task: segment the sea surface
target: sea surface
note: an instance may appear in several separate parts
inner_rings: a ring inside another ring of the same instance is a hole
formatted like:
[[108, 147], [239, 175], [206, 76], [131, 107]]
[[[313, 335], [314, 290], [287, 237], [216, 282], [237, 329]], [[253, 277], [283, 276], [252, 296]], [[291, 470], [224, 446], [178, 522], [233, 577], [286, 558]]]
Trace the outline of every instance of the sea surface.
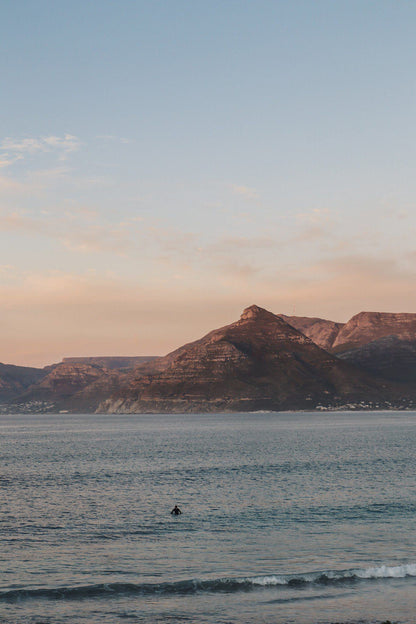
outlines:
[[[416, 412], [274, 413], [195, 415], [0, 415], [0, 622], [10, 624], [107, 624], [130, 623], [284, 624], [416, 622]], [[169, 513], [176, 503], [184, 513], [176, 518]]]

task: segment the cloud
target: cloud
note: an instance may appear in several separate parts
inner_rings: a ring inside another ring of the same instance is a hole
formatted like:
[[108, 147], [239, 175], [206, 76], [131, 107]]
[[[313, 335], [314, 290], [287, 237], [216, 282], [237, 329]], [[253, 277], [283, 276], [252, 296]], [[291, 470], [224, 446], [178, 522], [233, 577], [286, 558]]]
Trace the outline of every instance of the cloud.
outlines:
[[40, 221], [15, 212], [11, 213], [0, 215], [0, 231], [9, 231], [32, 232], [46, 232], [47, 226]]
[[232, 280], [236, 279], [240, 280], [245, 281], [253, 277], [258, 275], [261, 271], [261, 269], [253, 264], [241, 262], [231, 260], [228, 262], [221, 262], [217, 264], [217, 268], [219, 269], [221, 278], [223, 282], [229, 284], [230, 277]]
[[6, 154], [11, 153], [16, 154], [15, 159], [20, 159], [27, 155], [31, 155], [37, 153], [56, 151], [60, 154], [59, 158], [64, 159], [68, 154], [79, 150], [82, 144], [80, 140], [75, 136], [70, 134], [66, 134], [62, 137], [53, 135], [35, 138], [32, 137], [28, 138], [17, 139], [9, 137], [4, 138], [0, 144], [0, 148], [6, 152]]
[[328, 238], [329, 231], [328, 226], [316, 225], [311, 225], [303, 227], [299, 233], [292, 238], [294, 242], [306, 243], [315, 242], [324, 239]]
[[362, 254], [335, 256], [317, 263], [316, 266], [323, 269], [330, 275], [335, 275], [339, 279], [343, 279], [346, 277], [353, 280], [357, 280], [361, 283], [367, 280], [374, 282], [386, 283], [387, 280], [391, 280], [406, 281], [410, 278], [414, 279], [415, 275], [413, 271], [402, 266], [395, 258], [389, 257], [384, 257], [370, 256]]
[[123, 222], [123, 227], [129, 231], [135, 231], [135, 236], [140, 247], [151, 251], [154, 256], [159, 258], [164, 263], [171, 261], [173, 258], [183, 260], [192, 261], [198, 252], [197, 233], [183, 231], [173, 227], [168, 227], [153, 219], [147, 219], [144, 217], [134, 217]]
[[0, 168], [6, 167], [10, 166], [19, 160], [23, 158], [21, 155], [16, 155], [12, 157], [9, 156], [8, 153], [3, 153], [5, 154], [0, 154]]
[[118, 142], [124, 144], [128, 144], [132, 143], [132, 140], [124, 137], [121, 137], [113, 135], [109, 135], [103, 134], [105, 135], [97, 135], [97, 139], [105, 141], [109, 141]]
[[117, 226], [95, 224], [83, 229], [80, 233], [78, 228], [67, 233], [63, 236], [59, 236], [55, 231], [54, 235], [58, 237], [69, 250], [76, 251], [80, 251], [85, 253], [98, 252], [110, 252], [124, 255], [134, 247], [134, 243], [130, 240], [126, 231]]
[[223, 283], [234, 288], [237, 284], [255, 277], [261, 282], [269, 272], [275, 261], [275, 253], [280, 247], [275, 238], [268, 236], [229, 236], [220, 238], [216, 241], [206, 244], [202, 244], [197, 247], [197, 252], [191, 256], [192, 265], [201, 273], [207, 273], [211, 276], [215, 275]]
[[5, 265], [0, 265], [0, 280], [4, 283], [10, 280], [11, 280], [12, 282], [16, 275], [16, 270], [15, 266], [7, 264], [3, 264]]
[[70, 174], [70, 169], [67, 167], [62, 165], [60, 166], [53, 167], [46, 169], [38, 169], [29, 171], [26, 177], [28, 186], [32, 188], [44, 188], [61, 181]]
[[236, 251], [241, 251], [243, 252], [253, 250], [261, 250], [274, 248], [277, 243], [272, 237], [247, 237], [239, 236], [241, 237], [234, 236], [236, 237], [224, 237], [206, 247], [207, 252], [232, 253]]
[[335, 320], [346, 320], [354, 314], [362, 310], [389, 311], [416, 311], [416, 293], [414, 287], [416, 272], [401, 264], [393, 257], [382, 257], [359, 254], [334, 256], [311, 265], [298, 272], [300, 280], [287, 282], [285, 289], [293, 301], [302, 304], [297, 306], [300, 314], [324, 316]]
[[75, 135], [65, 134], [64, 137], [52, 136], [44, 137], [42, 140], [44, 145], [50, 148], [60, 150], [66, 153], [77, 151], [81, 146], [81, 142]]
[[[101, 217], [99, 211], [84, 204], [79, 205], [75, 202], [63, 202], [62, 206], [37, 211], [36, 215], [20, 210], [0, 210], [0, 232], [11, 232], [33, 239], [37, 237], [46, 237], [59, 243], [71, 251], [86, 253], [115, 253], [120, 256], [131, 254], [141, 257], [146, 257], [168, 262], [186, 259], [190, 261], [196, 253], [196, 236], [192, 233], [183, 232], [161, 226], [140, 218], [125, 219], [115, 222], [106, 220]], [[2, 180], [0, 177], [0, 189]]]
[[94, 218], [94, 213], [87, 213], [83, 210], [74, 218], [74, 214], [50, 215], [47, 211], [39, 217], [35, 218], [24, 213], [12, 212], [0, 214], [0, 231], [13, 231], [30, 237], [34, 235], [43, 236], [59, 241], [67, 248], [74, 251], [81, 251], [85, 253], [98, 252], [110, 252], [124, 255], [133, 245], [127, 230], [116, 223], [99, 223]]
[[132, 254], [138, 257], [159, 260], [164, 263], [181, 262], [185, 259], [189, 264], [197, 255], [196, 234], [164, 227], [142, 218], [129, 218], [114, 222], [103, 219], [98, 211], [83, 204], [78, 206], [75, 202], [65, 203], [58, 208], [39, 210], [36, 216], [21, 210], [0, 211], [0, 232], [12, 232], [32, 238], [37, 237], [46, 237], [58, 242], [71, 251], [86, 253], [115, 253], [120, 256]]
[[386, 218], [395, 219], [393, 220], [401, 221], [409, 219], [410, 217], [414, 215], [414, 205], [409, 205], [409, 209], [402, 209], [402, 208], [391, 210], [386, 211], [385, 215], [382, 215]]
[[26, 185], [8, 176], [0, 176], [0, 194], [10, 194], [14, 195], [19, 194], [27, 194], [28, 190]]
[[259, 196], [257, 191], [253, 188], [242, 185], [240, 186], [235, 185], [231, 188], [233, 188], [233, 193], [242, 197], [248, 200], [255, 200], [259, 199]]
[[40, 151], [44, 151], [45, 144], [43, 144], [42, 140], [33, 138], [20, 139], [20, 140], [9, 138], [11, 137], [6, 137], [0, 144], [2, 149], [8, 151], [21, 153], [22, 154], [27, 153], [31, 154]]
[[306, 213], [301, 213], [296, 215], [295, 219], [297, 226], [299, 229], [298, 233], [293, 236], [292, 241], [297, 242], [306, 243], [318, 241], [322, 239], [327, 239], [332, 231], [333, 233], [335, 223], [331, 212], [327, 209], [314, 209]]
[[75, 180], [70, 177], [70, 170], [66, 167], [61, 166], [48, 169], [44, 169], [28, 171], [23, 177], [19, 177], [10, 175], [0, 175], [0, 196], [4, 199], [7, 197], [12, 198], [15, 205], [16, 200], [25, 198], [31, 201], [35, 198], [44, 197], [46, 193], [54, 191], [56, 186], [62, 182], [70, 183], [73, 189], [75, 185]]
[[331, 217], [331, 212], [327, 209], [321, 209], [315, 208], [308, 212], [296, 214], [296, 218], [297, 220], [304, 223], [319, 223], [326, 222], [330, 221]]

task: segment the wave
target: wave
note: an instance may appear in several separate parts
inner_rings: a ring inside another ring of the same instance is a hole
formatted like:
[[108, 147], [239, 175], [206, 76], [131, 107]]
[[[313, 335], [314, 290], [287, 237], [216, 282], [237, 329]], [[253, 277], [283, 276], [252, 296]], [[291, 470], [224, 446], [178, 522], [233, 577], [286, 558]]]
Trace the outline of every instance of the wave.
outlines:
[[372, 580], [399, 578], [416, 577], [416, 563], [393, 566], [385, 565], [361, 569], [335, 570], [303, 573], [291, 575], [282, 574], [235, 578], [224, 578], [204, 580], [195, 579], [161, 583], [157, 584], [115, 583], [94, 584], [81, 586], [66, 586], [51, 588], [28, 588], [0, 591], [0, 602], [16, 602], [29, 599], [65, 600], [81, 600], [91, 598], [108, 598], [129, 595], [147, 596], [152, 595], [185, 595], [201, 593], [225, 593], [246, 592], [263, 588], [295, 588], [308, 586], [318, 586], [348, 584]]

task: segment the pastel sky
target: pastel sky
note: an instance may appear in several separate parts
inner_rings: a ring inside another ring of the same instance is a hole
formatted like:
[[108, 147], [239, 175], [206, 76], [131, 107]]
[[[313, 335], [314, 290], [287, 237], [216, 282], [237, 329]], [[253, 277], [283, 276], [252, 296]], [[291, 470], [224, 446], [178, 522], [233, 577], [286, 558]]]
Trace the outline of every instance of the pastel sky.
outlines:
[[343, 322], [361, 310], [416, 312], [416, 72], [416, 3], [403, 0], [94, 0], [3, 0], [0, 23], [1, 108], [0, 125], [0, 230], [1, 362], [42, 366], [70, 355], [160, 355], [238, 318], [243, 308], [255, 303], [276, 313], [317, 316]]

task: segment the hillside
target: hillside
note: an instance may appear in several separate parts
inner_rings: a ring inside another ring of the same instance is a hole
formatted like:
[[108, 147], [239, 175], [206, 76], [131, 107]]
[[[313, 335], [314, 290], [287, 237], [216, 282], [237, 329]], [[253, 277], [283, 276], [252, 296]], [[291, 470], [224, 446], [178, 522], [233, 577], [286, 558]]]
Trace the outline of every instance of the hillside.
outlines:
[[40, 412], [45, 411], [89, 412], [99, 410], [109, 412], [191, 412], [301, 409], [357, 405], [370, 407], [413, 406], [416, 395], [416, 314], [361, 312], [344, 324], [318, 318], [277, 315], [254, 305], [246, 309], [237, 322], [212, 331], [201, 339], [183, 346], [163, 357], [130, 356], [65, 358], [63, 362], [40, 369], [0, 364], [0, 411]]
[[296, 329], [311, 339], [317, 345], [326, 350], [331, 350], [333, 344], [344, 325], [343, 323], [339, 323], [329, 320], [312, 317], [286, 316], [280, 313], [279, 317]]
[[84, 357], [63, 357], [63, 363], [68, 364], [85, 364], [113, 370], [128, 369], [133, 369], [143, 364], [157, 359], [157, 356], [88, 356]]
[[302, 409], [325, 405], [364, 401], [382, 402], [388, 399], [394, 390], [365, 373], [359, 372], [352, 366], [338, 359], [319, 347], [280, 317], [254, 305], [245, 310], [237, 322], [213, 331], [201, 339], [186, 345], [159, 360], [145, 373], [137, 373], [109, 399], [100, 404], [99, 410], [110, 412], [232, 411]]
[[31, 385], [41, 381], [48, 372], [44, 369], [12, 365], [0, 363], [0, 402], [10, 400], [20, 395]]
[[362, 312], [352, 317], [340, 330], [333, 343], [332, 348], [335, 353], [340, 353], [363, 345], [387, 336], [396, 336], [403, 340], [416, 340], [416, 314], [408, 313], [391, 313], [369, 312]]

